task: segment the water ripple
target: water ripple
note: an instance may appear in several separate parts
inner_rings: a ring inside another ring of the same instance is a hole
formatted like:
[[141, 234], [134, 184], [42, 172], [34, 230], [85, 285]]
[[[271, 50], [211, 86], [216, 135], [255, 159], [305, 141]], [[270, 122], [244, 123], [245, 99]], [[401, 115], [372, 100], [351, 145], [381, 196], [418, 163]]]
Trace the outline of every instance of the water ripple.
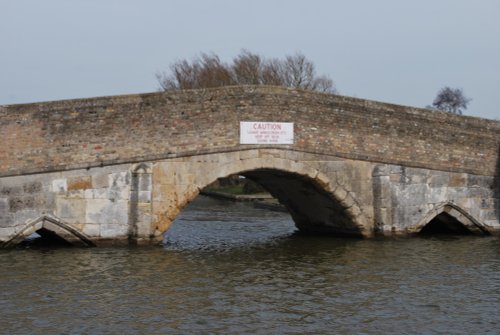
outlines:
[[164, 247], [36, 250], [0, 251], [2, 271], [0, 278], [0, 334], [83, 334], [246, 333], [259, 334], [282, 333], [391, 334], [496, 334], [500, 323], [500, 240], [496, 237], [478, 238], [474, 237], [361, 240], [298, 235], [287, 215], [259, 211], [242, 204], [213, 203], [215, 220], [198, 220], [209, 217], [201, 205], [184, 213], [166, 237]]

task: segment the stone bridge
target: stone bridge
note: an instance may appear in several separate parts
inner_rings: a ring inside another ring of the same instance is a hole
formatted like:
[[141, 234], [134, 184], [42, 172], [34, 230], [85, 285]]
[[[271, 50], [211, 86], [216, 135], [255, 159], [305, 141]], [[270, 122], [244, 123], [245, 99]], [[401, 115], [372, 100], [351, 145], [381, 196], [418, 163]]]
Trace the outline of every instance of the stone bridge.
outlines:
[[[340, 96], [265, 86], [253, 86], [107, 97], [5, 106], [0, 106], [0, 247], [15, 246], [35, 231], [44, 236], [61, 238], [73, 244], [88, 245], [158, 242], [182, 209], [205, 187], [219, 178], [239, 174], [260, 184], [287, 207], [298, 228], [304, 231], [370, 237], [377, 235], [412, 235], [433, 226], [453, 233], [500, 234], [500, 122]], [[240, 144], [239, 125], [240, 121], [294, 122], [294, 144], [257, 145]]]

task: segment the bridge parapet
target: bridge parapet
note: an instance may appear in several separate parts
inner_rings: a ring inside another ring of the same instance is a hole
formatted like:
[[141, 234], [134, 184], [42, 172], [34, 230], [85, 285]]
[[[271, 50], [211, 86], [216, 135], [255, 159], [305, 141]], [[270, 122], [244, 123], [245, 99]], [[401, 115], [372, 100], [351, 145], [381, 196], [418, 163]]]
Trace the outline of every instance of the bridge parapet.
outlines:
[[0, 176], [57, 171], [213, 153], [244, 150], [253, 147], [239, 144], [239, 122], [253, 120], [293, 122], [295, 126], [295, 144], [278, 147], [304, 152], [329, 155], [351, 159], [432, 169], [492, 176], [496, 173], [500, 140], [500, 122], [340, 96], [275, 87], [249, 86], [186, 91], [71, 100], [0, 107], [0, 138], [4, 149], [0, 151]]

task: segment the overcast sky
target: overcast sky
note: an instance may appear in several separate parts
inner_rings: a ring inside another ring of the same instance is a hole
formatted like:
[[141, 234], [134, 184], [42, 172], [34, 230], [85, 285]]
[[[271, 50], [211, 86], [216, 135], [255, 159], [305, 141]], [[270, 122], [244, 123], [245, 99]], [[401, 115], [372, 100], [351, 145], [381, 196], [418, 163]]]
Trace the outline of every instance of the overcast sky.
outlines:
[[186, 58], [190, 59], [199, 53], [212, 51], [228, 62], [244, 48], [267, 57], [280, 57], [300, 51], [315, 63], [318, 74], [328, 74], [335, 82], [340, 94], [362, 98], [420, 107], [431, 104], [438, 90], [444, 86], [462, 88], [467, 96], [473, 99], [465, 115], [500, 119], [500, 0], [344, 0], [253, 0], [249, 1], [217, 0], [0, 0], [0, 104], [8, 104], [109, 95], [149, 92], [158, 90], [155, 73], [167, 69], [172, 62]]

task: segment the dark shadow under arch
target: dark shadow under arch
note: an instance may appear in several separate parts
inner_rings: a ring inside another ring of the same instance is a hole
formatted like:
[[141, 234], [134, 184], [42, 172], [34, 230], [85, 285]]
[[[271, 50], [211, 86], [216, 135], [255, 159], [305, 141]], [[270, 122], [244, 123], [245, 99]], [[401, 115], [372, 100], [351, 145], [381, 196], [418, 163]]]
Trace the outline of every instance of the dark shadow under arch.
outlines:
[[472, 235], [472, 232], [468, 229], [456, 219], [448, 214], [444, 212], [438, 215], [433, 219], [426, 225], [421, 229], [420, 234], [425, 235], [443, 234], [460, 235]]
[[426, 235], [433, 234], [471, 235], [490, 235], [489, 231], [463, 209], [451, 202], [441, 204], [428, 213], [424, 219], [414, 228], [417, 233]]
[[22, 243], [34, 233], [53, 241], [60, 245], [61, 244], [83, 247], [90, 247], [95, 245], [86, 235], [70, 225], [52, 216], [45, 215], [38, 218], [27, 223], [20, 231], [7, 241], [0, 243], [0, 248], [8, 248], [14, 247]]
[[325, 190], [311, 178], [294, 173], [271, 169], [264, 168], [240, 173], [240, 174], [260, 185], [276, 198], [285, 206], [291, 215], [297, 227], [301, 232], [310, 233], [328, 233], [336, 235], [359, 236], [364, 236], [347, 211], [333, 195]]

